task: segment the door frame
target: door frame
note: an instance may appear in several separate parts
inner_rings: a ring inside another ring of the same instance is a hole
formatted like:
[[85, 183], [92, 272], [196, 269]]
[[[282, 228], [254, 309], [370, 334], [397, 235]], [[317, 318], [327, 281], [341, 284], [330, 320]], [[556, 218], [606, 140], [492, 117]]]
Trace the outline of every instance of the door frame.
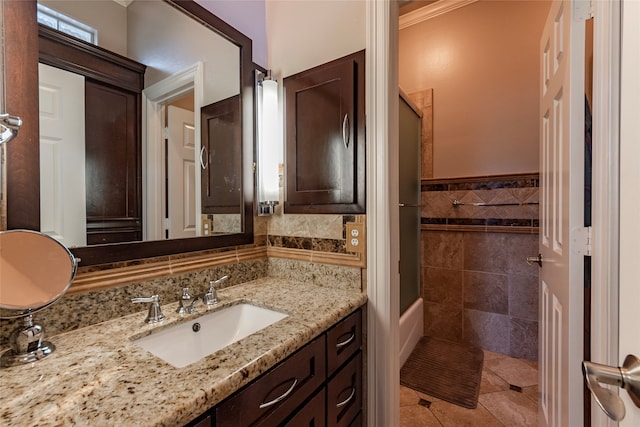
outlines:
[[367, 241], [367, 258], [374, 261], [367, 262], [366, 285], [368, 299], [367, 320], [367, 413], [366, 426], [398, 426], [399, 416], [399, 263], [398, 128], [398, 104], [399, 100], [398, 83], [398, 15], [397, 2], [393, 0], [366, 1], [366, 122], [367, 135], [366, 168], [367, 193], [366, 197], [367, 229], [370, 237]]
[[[620, 229], [625, 231], [620, 237], [619, 324], [618, 362], [617, 366], [621, 365], [628, 354], [640, 355], [640, 343], [638, 339], [636, 315], [637, 303], [640, 299], [640, 284], [637, 279], [640, 269], [637, 263], [637, 242], [640, 237], [640, 226], [637, 222], [637, 213], [640, 208], [640, 192], [636, 186], [640, 181], [640, 171], [637, 166], [640, 159], [640, 147], [637, 140], [640, 135], [640, 124], [636, 118], [640, 109], [640, 83], [637, 78], [640, 72], [640, 58], [637, 48], [640, 44], [640, 29], [637, 25], [640, 20], [640, 2], [623, 0], [622, 5], [623, 10], [621, 26], [622, 30], [621, 36], [620, 135], [620, 215]], [[628, 393], [619, 391], [626, 408], [626, 416], [619, 426], [640, 426], [640, 410], [631, 400]]]
[[[619, 226], [619, 149], [620, 137], [619, 133], [620, 117], [620, 47], [621, 9], [620, 2], [614, 1], [608, 2], [592, 1], [592, 9], [594, 20], [593, 105], [592, 151], [593, 155], [592, 172], [592, 240], [591, 335], [591, 361], [607, 365], [618, 366], [618, 340]], [[618, 425], [609, 419], [591, 397], [591, 423], [593, 427]]]
[[[367, 249], [368, 257], [377, 261], [367, 265], [367, 292], [369, 300], [368, 329], [368, 426], [397, 425], [399, 417], [399, 362], [397, 352], [387, 350], [398, 348], [398, 306], [397, 272], [398, 246], [392, 233], [394, 210], [390, 208], [393, 200], [397, 201], [396, 180], [392, 172], [397, 169], [393, 152], [397, 152], [397, 118], [394, 114], [397, 100], [393, 95], [397, 89], [397, 5], [391, 0], [367, 2], [367, 86], [366, 90], [368, 139], [367, 162], [367, 222], [370, 236]], [[593, 253], [599, 254], [592, 259], [592, 318], [591, 323], [592, 359], [600, 363], [617, 365], [618, 361], [618, 232], [619, 195], [618, 181], [619, 115], [620, 3], [593, 1], [594, 25], [594, 117], [598, 117], [593, 126]], [[592, 404], [592, 426], [612, 425], [604, 414]]]
[[[143, 90], [142, 95], [142, 115], [144, 119], [142, 125], [143, 191], [143, 213], [144, 217], [143, 240], [159, 240], [164, 239], [164, 216], [157, 213], [164, 212], [165, 194], [163, 190], [164, 186], [164, 144], [159, 144], [159, 140], [164, 142], [163, 119], [164, 104], [193, 90], [194, 94], [194, 102], [195, 152], [200, 153], [201, 129], [201, 120], [200, 109], [203, 103], [204, 85], [204, 64], [199, 61], [189, 67], [162, 80]], [[196, 212], [201, 212], [200, 185], [199, 174], [196, 178]], [[201, 229], [200, 216], [197, 217], [196, 231]]]

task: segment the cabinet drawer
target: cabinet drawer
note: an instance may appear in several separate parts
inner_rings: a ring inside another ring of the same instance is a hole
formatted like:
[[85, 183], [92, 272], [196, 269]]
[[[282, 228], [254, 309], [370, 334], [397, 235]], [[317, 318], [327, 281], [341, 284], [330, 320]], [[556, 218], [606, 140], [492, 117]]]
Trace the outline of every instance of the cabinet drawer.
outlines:
[[357, 355], [346, 364], [327, 385], [327, 425], [334, 426], [349, 426], [361, 410], [363, 389], [362, 378], [362, 353], [358, 351]]
[[283, 421], [324, 382], [326, 369], [324, 354], [326, 343], [324, 334], [278, 365], [251, 384], [216, 407], [216, 425], [237, 427], [246, 426], [251, 424], [276, 425]]
[[326, 419], [325, 404], [326, 400], [324, 387], [290, 419], [282, 426], [289, 427], [318, 427], [326, 425]]
[[347, 360], [357, 351], [361, 348], [362, 338], [362, 310], [360, 309], [355, 312], [331, 328], [327, 333], [327, 371], [329, 377]]

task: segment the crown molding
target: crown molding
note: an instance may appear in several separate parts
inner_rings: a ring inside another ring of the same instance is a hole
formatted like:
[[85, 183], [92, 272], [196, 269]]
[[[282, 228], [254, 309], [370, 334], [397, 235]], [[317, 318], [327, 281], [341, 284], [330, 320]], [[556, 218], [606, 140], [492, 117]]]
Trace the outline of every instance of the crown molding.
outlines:
[[126, 8], [127, 7], [132, 3], [133, 3], [134, 0], [112, 0], [115, 2]]
[[403, 15], [399, 17], [399, 29], [403, 29], [416, 24], [452, 11], [476, 2], [477, 0], [440, 0], [434, 3]]

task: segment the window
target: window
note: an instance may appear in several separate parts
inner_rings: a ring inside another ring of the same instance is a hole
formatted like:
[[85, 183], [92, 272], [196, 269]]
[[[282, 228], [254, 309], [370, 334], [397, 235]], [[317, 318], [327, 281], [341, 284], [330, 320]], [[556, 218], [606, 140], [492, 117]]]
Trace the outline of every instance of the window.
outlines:
[[77, 38], [93, 44], [97, 45], [97, 30], [68, 16], [40, 4], [37, 4], [37, 21], [42, 24], [58, 30]]

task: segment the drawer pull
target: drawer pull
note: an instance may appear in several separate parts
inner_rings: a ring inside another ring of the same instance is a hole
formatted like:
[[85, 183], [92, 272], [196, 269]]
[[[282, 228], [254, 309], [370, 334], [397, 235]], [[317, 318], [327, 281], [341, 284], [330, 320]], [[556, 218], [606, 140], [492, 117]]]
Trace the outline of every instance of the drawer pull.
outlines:
[[284, 393], [280, 396], [268, 402], [261, 403], [259, 406], [260, 410], [271, 406], [283, 400], [289, 396], [293, 391], [298, 382], [298, 378], [293, 378], [293, 382], [289, 389]]
[[354, 397], [356, 392], [356, 388], [354, 387], [353, 386], [350, 394], [348, 398], [343, 401], [336, 404], [336, 408], [340, 408], [344, 406], [350, 402]]
[[336, 344], [336, 348], [340, 349], [341, 348], [348, 345], [349, 344], [355, 339], [355, 333], [353, 332], [352, 331], [350, 335], [347, 339]]

